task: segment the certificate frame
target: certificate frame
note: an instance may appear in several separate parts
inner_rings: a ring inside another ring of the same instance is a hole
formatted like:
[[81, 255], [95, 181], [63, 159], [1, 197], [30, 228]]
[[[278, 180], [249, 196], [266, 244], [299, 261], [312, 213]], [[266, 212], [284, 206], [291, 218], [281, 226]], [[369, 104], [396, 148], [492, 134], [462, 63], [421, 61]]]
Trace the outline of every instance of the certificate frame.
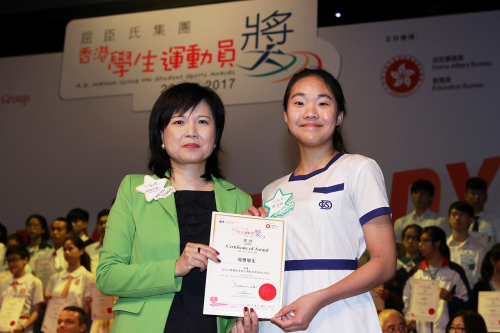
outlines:
[[209, 260], [207, 272], [203, 313], [208, 315], [243, 317], [243, 307], [254, 308], [260, 319], [271, 319], [282, 307], [286, 238], [286, 219], [274, 218], [264, 218], [252, 216], [213, 212], [210, 240], [210, 245], [220, 252], [219, 257], [222, 263], [215, 263]]
[[434, 322], [437, 318], [437, 311], [439, 299], [438, 295], [439, 281], [435, 280], [415, 279], [412, 282], [411, 298], [410, 303], [410, 319], [428, 322]]
[[500, 332], [500, 291], [483, 291], [479, 292], [478, 299], [478, 312], [483, 318], [486, 324], [488, 332]]

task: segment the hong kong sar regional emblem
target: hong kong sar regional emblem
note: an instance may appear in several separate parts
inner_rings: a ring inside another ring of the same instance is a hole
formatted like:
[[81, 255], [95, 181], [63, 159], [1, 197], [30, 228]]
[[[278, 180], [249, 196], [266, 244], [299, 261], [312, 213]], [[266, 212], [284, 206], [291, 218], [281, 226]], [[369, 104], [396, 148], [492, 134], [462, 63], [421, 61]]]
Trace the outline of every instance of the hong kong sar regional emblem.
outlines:
[[381, 82], [382, 86], [386, 92], [393, 96], [402, 98], [403, 97], [407, 97], [418, 91], [423, 84], [425, 72], [422, 64], [416, 57], [409, 55], [399, 55], [390, 59], [383, 68], [381, 74]]

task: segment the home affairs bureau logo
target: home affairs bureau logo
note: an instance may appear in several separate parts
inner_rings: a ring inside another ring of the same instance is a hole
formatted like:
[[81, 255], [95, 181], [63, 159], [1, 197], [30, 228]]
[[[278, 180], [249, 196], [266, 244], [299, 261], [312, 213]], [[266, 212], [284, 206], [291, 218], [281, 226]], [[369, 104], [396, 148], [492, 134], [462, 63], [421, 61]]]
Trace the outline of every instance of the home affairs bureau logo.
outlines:
[[411, 55], [399, 55], [390, 59], [384, 66], [381, 73], [381, 82], [382, 86], [386, 92], [395, 97], [399, 97], [401, 98], [410, 96], [417, 92], [424, 82], [425, 72], [422, 63], [415, 57]]

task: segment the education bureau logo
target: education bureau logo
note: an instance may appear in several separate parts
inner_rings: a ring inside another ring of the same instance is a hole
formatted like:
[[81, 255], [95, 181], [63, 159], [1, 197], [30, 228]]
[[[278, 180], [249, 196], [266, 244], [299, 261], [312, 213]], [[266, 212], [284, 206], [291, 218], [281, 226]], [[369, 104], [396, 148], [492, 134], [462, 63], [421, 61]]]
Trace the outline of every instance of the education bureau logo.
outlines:
[[381, 73], [381, 82], [382, 86], [386, 92], [395, 97], [404, 98], [412, 95], [418, 91], [424, 82], [425, 72], [423, 65], [417, 58], [411, 55], [399, 55], [390, 59], [384, 66]]

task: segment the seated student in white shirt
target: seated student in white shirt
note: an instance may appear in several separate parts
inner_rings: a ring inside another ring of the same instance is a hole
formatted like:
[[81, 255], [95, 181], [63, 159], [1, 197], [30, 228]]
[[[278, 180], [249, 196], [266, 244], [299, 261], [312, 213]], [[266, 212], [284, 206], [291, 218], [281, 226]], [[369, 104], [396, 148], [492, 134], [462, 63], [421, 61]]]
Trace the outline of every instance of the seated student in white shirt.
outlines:
[[403, 256], [405, 253], [405, 249], [403, 244], [402, 235], [403, 230], [409, 225], [416, 224], [423, 228], [430, 226], [437, 226], [444, 230], [447, 236], [451, 235], [451, 228], [446, 218], [438, 215], [429, 209], [434, 198], [435, 187], [429, 180], [418, 180], [413, 183], [410, 189], [412, 202], [415, 208], [413, 212], [396, 220], [394, 224], [394, 229], [398, 252], [398, 256]]
[[4, 282], [0, 287], [0, 307], [3, 306], [6, 297], [11, 297], [22, 298], [25, 300], [18, 324], [11, 332], [18, 333], [24, 332], [29, 333], [33, 331], [33, 324], [38, 318], [43, 300], [43, 293], [42, 282], [31, 274], [25, 271], [25, 267], [29, 260], [29, 252], [24, 246], [18, 245], [8, 247], [6, 254], [9, 269], [13, 276]]
[[68, 213], [66, 218], [72, 225], [72, 232], [74, 236], [80, 237], [86, 246], [91, 245], [94, 241], [89, 238], [85, 233], [85, 231], [88, 225], [89, 216], [88, 212], [80, 208], [74, 208]]
[[64, 256], [68, 264], [67, 270], [61, 272], [53, 275], [50, 279], [46, 290], [45, 297], [46, 304], [54, 296], [68, 298], [72, 305], [83, 308], [88, 316], [90, 313], [90, 306], [91, 300], [90, 285], [96, 281], [90, 270], [90, 259], [88, 255], [85, 251], [84, 242], [78, 237], [72, 236], [64, 242]]
[[481, 264], [486, 252], [486, 248], [469, 235], [468, 228], [474, 221], [474, 210], [472, 206], [465, 202], [457, 201], [450, 206], [449, 211], [449, 221], [453, 230], [452, 235], [447, 240], [448, 247], [450, 248], [450, 260], [460, 265], [465, 271], [469, 284], [471, 290], [477, 282], [480, 276]]
[[25, 224], [28, 238], [28, 242], [26, 246], [30, 254], [30, 261], [29, 263], [32, 268], [35, 269], [34, 260], [39, 255], [46, 252], [52, 250], [51, 246], [47, 242], [50, 235], [48, 230], [47, 225], [46, 219], [42, 216], [38, 214], [33, 214], [28, 217]]
[[474, 177], [466, 181], [466, 193], [465, 197], [467, 202], [474, 208], [475, 216], [475, 222], [469, 227], [469, 231], [480, 232], [488, 235], [488, 243], [484, 244], [488, 250], [492, 248], [495, 243], [500, 239], [500, 218], [484, 210], [484, 206], [488, 200], [487, 187], [487, 183], [482, 178]]
[[98, 213], [97, 219], [97, 223], [96, 228], [99, 235], [99, 241], [86, 246], [85, 251], [89, 254], [91, 261], [91, 272], [96, 276], [96, 270], [99, 263], [99, 249], [102, 247], [105, 233], [106, 224], [110, 210], [108, 209], [104, 209]]

